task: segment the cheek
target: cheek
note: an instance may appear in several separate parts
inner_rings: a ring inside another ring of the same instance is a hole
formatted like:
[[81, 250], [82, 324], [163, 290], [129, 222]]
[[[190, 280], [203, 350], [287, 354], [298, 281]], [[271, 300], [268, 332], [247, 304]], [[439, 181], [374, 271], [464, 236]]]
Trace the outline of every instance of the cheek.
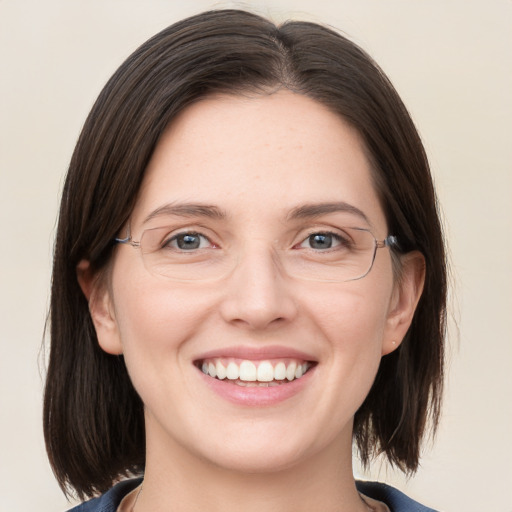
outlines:
[[202, 294], [175, 290], [166, 285], [152, 286], [142, 283], [138, 284], [132, 281], [131, 285], [123, 285], [118, 290], [116, 306], [117, 323], [123, 348], [123, 354], [127, 369], [133, 384], [144, 404], [148, 414], [159, 416], [164, 410], [175, 415], [185, 412], [193, 418], [194, 411], [182, 404], [194, 403], [187, 384], [193, 373], [191, 351], [199, 331], [203, 328], [208, 309]]
[[392, 286], [377, 287], [361, 281], [352, 287], [344, 283], [343, 288], [310, 301], [309, 316], [314, 319], [322, 352], [321, 356], [334, 388], [344, 390], [336, 395], [336, 410], [343, 416], [348, 410], [354, 413], [364, 400], [372, 385], [380, 364], [390, 297]]
[[311, 316], [315, 318], [315, 322], [320, 332], [331, 342], [328, 346], [335, 352], [353, 351], [370, 349], [374, 348], [380, 352], [380, 344], [383, 338], [390, 298], [390, 293], [380, 293], [354, 286], [352, 290], [345, 284], [344, 289], [317, 297], [309, 302], [309, 309]]
[[125, 350], [138, 349], [149, 349], [160, 345], [175, 349], [190, 335], [197, 329], [205, 312], [205, 307], [200, 294], [193, 294], [193, 300], [188, 294], [163, 287], [139, 286], [134, 284], [117, 293], [118, 298], [115, 304], [115, 312], [121, 338]]
[[177, 286], [156, 277], [150, 276], [144, 268], [140, 268], [128, 260], [124, 262], [120, 257], [114, 269], [112, 284], [114, 301], [114, 313], [126, 363], [133, 380], [144, 373], [148, 375], [162, 371], [162, 363], [166, 361], [166, 366], [180, 364], [180, 357], [187, 348], [187, 343], [201, 327], [209, 306], [206, 302], [205, 294], [192, 287]]

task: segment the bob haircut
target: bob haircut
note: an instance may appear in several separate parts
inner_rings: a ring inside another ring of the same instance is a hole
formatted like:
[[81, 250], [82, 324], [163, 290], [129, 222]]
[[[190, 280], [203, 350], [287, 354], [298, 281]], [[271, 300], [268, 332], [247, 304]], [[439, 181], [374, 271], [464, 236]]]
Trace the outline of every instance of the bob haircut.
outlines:
[[400, 250], [393, 256], [399, 270], [400, 253], [419, 250], [425, 257], [426, 278], [423, 293], [408, 333], [398, 349], [383, 358], [372, 389], [355, 416], [354, 438], [365, 466], [375, 455], [384, 454], [391, 464], [410, 474], [418, 468], [421, 442], [431, 424], [434, 432], [439, 418], [443, 383], [446, 289], [445, 251], [434, 189], [424, 148], [409, 114], [386, 76], [363, 50], [333, 30], [313, 23], [289, 21], [279, 26], [255, 14], [237, 10], [220, 10], [202, 13], [169, 26], [137, 49], [119, 68], [101, 92], [86, 121], [71, 160], [63, 192], [55, 246], [50, 313], [50, 352], [44, 400], [44, 430], [49, 459], [60, 485], [67, 494], [72, 490], [82, 499], [106, 491], [118, 479], [144, 471], [145, 447], [143, 405], [131, 383], [122, 356], [112, 356], [100, 350], [86, 299], [77, 282], [77, 263], [86, 258], [95, 273], [107, 268], [114, 250], [113, 240], [127, 222], [136, 202], [145, 170], [161, 135], [177, 114], [195, 102], [214, 94], [269, 94], [283, 88], [314, 99], [345, 119], [360, 133], [372, 168], [374, 184], [385, 212], [390, 233], [398, 237]]

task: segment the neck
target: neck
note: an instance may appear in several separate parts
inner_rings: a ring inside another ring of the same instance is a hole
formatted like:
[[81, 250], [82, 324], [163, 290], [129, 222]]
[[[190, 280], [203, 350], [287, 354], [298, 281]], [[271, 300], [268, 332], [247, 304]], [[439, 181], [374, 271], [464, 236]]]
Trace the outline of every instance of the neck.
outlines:
[[352, 473], [351, 442], [350, 438], [338, 439], [321, 451], [299, 463], [275, 471], [251, 473], [224, 468], [195, 456], [178, 445], [173, 445], [170, 450], [162, 450], [161, 442], [153, 446], [149, 438], [147, 445], [147, 455], [144, 488], [138, 500], [135, 512], [147, 512], [174, 511], [189, 512], [206, 509], [212, 512], [259, 512], [263, 510], [270, 512], [295, 512], [317, 510], [325, 512], [367, 512], [368, 508], [361, 499], [356, 489]]

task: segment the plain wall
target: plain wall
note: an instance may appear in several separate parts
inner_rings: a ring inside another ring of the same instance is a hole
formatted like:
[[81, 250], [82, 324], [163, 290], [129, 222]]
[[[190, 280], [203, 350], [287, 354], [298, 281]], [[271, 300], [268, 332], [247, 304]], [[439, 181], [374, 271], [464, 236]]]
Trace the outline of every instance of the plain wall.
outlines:
[[447, 389], [443, 419], [436, 443], [426, 450], [421, 469], [409, 482], [387, 468], [376, 468], [371, 476], [399, 486], [415, 498], [443, 511], [512, 512], [512, 209], [512, 2], [508, 0], [290, 0], [247, 2], [91, 0], [0, 0], [0, 321], [0, 418], [0, 510], [55, 512], [69, 506], [56, 485], [46, 459], [41, 426], [41, 407], [43, 382], [40, 349], [49, 293], [52, 246], [60, 190], [69, 159], [83, 122], [103, 84], [125, 58], [147, 38], [178, 19], [211, 7], [245, 6], [280, 21], [289, 17], [325, 22], [343, 31], [368, 51], [390, 76], [417, 124], [430, 157], [442, 207], [451, 254], [453, 278], [451, 313], [459, 327], [451, 322]]

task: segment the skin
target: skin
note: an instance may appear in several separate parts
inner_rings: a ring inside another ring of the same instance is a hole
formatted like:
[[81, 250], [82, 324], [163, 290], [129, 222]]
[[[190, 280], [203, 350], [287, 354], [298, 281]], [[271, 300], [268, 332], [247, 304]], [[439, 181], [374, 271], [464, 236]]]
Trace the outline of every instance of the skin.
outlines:
[[[271, 248], [301, 227], [288, 221], [289, 212], [300, 205], [343, 201], [363, 211], [368, 221], [352, 217], [362, 227], [369, 227], [379, 241], [389, 235], [384, 214], [373, 185], [370, 166], [357, 133], [342, 119], [311, 99], [284, 90], [273, 94], [251, 97], [218, 96], [205, 99], [184, 111], [165, 132], [151, 159], [129, 227], [136, 241], [145, 229], [165, 224], [167, 218], [156, 217], [145, 223], [147, 216], [162, 206], [176, 201], [216, 205], [228, 214], [224, 219], [186, 218], [181, 226], [206, 226], [218, 245], [238, 248], [238, 265], [224, 278], [209, 282], [173, 282], [147, 272], [138, 250], [126, 245], [117, 248], [108, 280], [94, 280], [85, 261], [78, 268], [78, 278], [88, 298], [100, 345], [108, 353], [124, 355], [129, 374], [145, 405], [147, 460], [144, 488], [137, 503], [136, 512], [168, 510], [257, 511], [367, 511], [356, 490], [352, 473], [352, 419], [372, 385], [382, 356], [398, 347], [411, 321], [424, 281], [422, 256], [414, 253], [402, 258], [403, 276], [399, 284], [394, 280], [389, 249], [379, 249], [371, 272], [363, 279], [342, 283], [312, 282], [291, 277], [277, 264]], [[249, 407], [228, 401], [210, 390], [193, 362], [207, 351], [240, 346], [254, 348], [272, 345], [304, 351], [318, 363], [306, 384], [295, 396], [270, 406]], [[336, 213], [301, 222], [327, 227], [337, 221]]]

